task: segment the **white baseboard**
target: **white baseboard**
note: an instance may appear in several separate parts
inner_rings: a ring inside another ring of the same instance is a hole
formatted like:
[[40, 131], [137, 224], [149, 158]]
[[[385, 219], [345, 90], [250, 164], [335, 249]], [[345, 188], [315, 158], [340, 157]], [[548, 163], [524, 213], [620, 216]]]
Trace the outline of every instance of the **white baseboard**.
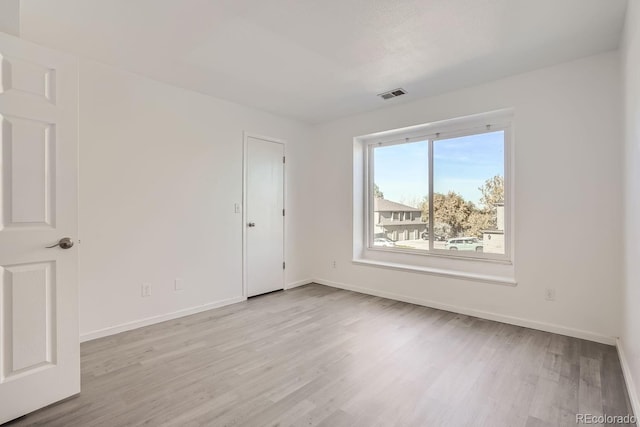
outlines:
[[311, 279], [306, 279], [302, 280], [296, 281], [285, 285], [284, 289], [286, 290], [312, 283], [314, 281]]
[[616, 345], [625, 382], [630, 402], [635, 416], [639, 418], [637, 424], [640, 427], [640, 401], [635, 384], [624, 348], [623, 343], [619, 337], [616, 342]]
[[112, 335], [146, 326], [194, 314], [213, 309], [240, 302], [245, 301], [245, 297], [241, 296], [218, 301], [165, 314], [146, 318], [129, 322], [114, 326], [86, 333], [80, 335], [80, 342], [84, 342]]
[[558, 325], [505, 315], [479, 310], [446, 304], [434, 301], [370, 289], [331, 281], [323, 279], [314, 279], [313, 282], [323, 285], [395, 300], [471, 316], [480, 318], [529, 328], [587, 340], [609, 345], [616, 345], [616, 338], [578, 329], [570, 328]]
[[[237, 297], [214, 302], [200, 306], [185, 309], [161, 315], [149, 317], [86, 333], [80, 335], [80, 342], [84, 342], [112, 335], [146, 326], [198, 313], [232, 304], [246, 300], [246, 297]], [[286, 284], [284, 289], [286, 290], [312, 283], [313, 279], [305, 279]]]
[[[616, 345], [616, 338], [586, 331], [553, 324], [499, 314], [441, 303], [434, 301], [360, 287], [323, 279], [306, 279], [286, 284], [285, 290], [312, 283], [316, 283], [327, 286], [405, 302], [481, 318], [573, 337], [610, 345]], [[134, 321], [82, 334], [79, 342], [84, 342], [104, 337], [173, 319], [244, 301], [245, 297], [240, 296], [186, 309]], [[637, 396], [634, 404], [637, 405]], [[635, 406], [633, 411], [638, 411]]]

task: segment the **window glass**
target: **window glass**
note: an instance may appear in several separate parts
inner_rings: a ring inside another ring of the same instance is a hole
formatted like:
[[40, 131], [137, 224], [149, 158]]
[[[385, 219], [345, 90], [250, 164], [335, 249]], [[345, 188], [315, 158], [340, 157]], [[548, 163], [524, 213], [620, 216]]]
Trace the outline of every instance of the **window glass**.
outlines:
[[[505, 255], [505, 130], [498, 130], [448, 138], [428, 138], [415, 142], [372, 144], [370, 152], [371, 176], [369, 194], [373, 201], [369, 224], [370, 247], [440, 252], [450, 255], [488, 258]], [[429, 184], [433, 180], [432, 191]]]
[[429, 141], [420, 141], [400, 144], [374, 146], [372, 150], [373, 166], [373, 186], [372, 190], [373, 202], [373, 211], [371, 215], [373, 246], [385, 248], [391, 247], [424, 251], [429, 250], [427, 215], [424, 210], [428, 205], [429, 181]]
[[[435, 240], [433, 249], [440, 249], [501, 254], [505, 254], [504, 233], [504, 131], [496, 131], [448, 139], [433, 140], [434, 220]], [[444, 241], [453, 238], [465, 238], [448, 245], [437, 239], [442, 237]]]

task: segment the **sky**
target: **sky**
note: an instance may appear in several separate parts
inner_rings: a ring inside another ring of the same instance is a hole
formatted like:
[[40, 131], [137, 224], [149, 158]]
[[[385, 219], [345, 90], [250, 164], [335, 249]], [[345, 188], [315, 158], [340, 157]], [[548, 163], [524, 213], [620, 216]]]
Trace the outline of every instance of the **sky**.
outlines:
[[[504, 176], [504, 133], [500, 131], [443, 140], [434, 141], [434, 191], [438, 193], [457, 192], [467, 200], [479, 204], [481, 194], [478, 188], [488, 179], [496, 175]], [[383, 193], [385, 199], [414, 206], [428, 194], [428, 141], [377, 147], [375, 151], [374, 181]]]

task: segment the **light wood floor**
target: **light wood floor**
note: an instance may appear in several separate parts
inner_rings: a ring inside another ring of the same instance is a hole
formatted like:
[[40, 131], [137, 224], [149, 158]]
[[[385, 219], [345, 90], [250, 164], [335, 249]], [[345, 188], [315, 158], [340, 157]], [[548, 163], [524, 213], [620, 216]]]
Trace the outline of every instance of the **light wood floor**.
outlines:
[[36, 425], [59, 426], [121, 426], [125, 425], [220, 426], [314, 425], [333, 426], [575, 426], [576, 412], [616, 415], [631, 413], [615, 348], [609, 346], [317, 285], [307, 286], [263, 296], [241, 303], [82, 344], [82, 394], [14, 421], [11, 426]]

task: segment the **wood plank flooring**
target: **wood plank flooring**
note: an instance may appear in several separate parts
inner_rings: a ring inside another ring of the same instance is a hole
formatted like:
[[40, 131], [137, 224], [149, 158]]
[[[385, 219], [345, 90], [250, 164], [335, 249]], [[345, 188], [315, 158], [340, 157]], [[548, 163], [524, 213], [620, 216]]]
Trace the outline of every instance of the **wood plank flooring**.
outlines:
[[12, 427], [32, 425], [61, 426], [287, 426], [549, 426], [576, 426], [576, 413], [625, 415], [631, 412], [615, 347], [313, 284], [290, 290], [266, 295], [248, 301], [82, 344], [82, 394], [9, 423]]

